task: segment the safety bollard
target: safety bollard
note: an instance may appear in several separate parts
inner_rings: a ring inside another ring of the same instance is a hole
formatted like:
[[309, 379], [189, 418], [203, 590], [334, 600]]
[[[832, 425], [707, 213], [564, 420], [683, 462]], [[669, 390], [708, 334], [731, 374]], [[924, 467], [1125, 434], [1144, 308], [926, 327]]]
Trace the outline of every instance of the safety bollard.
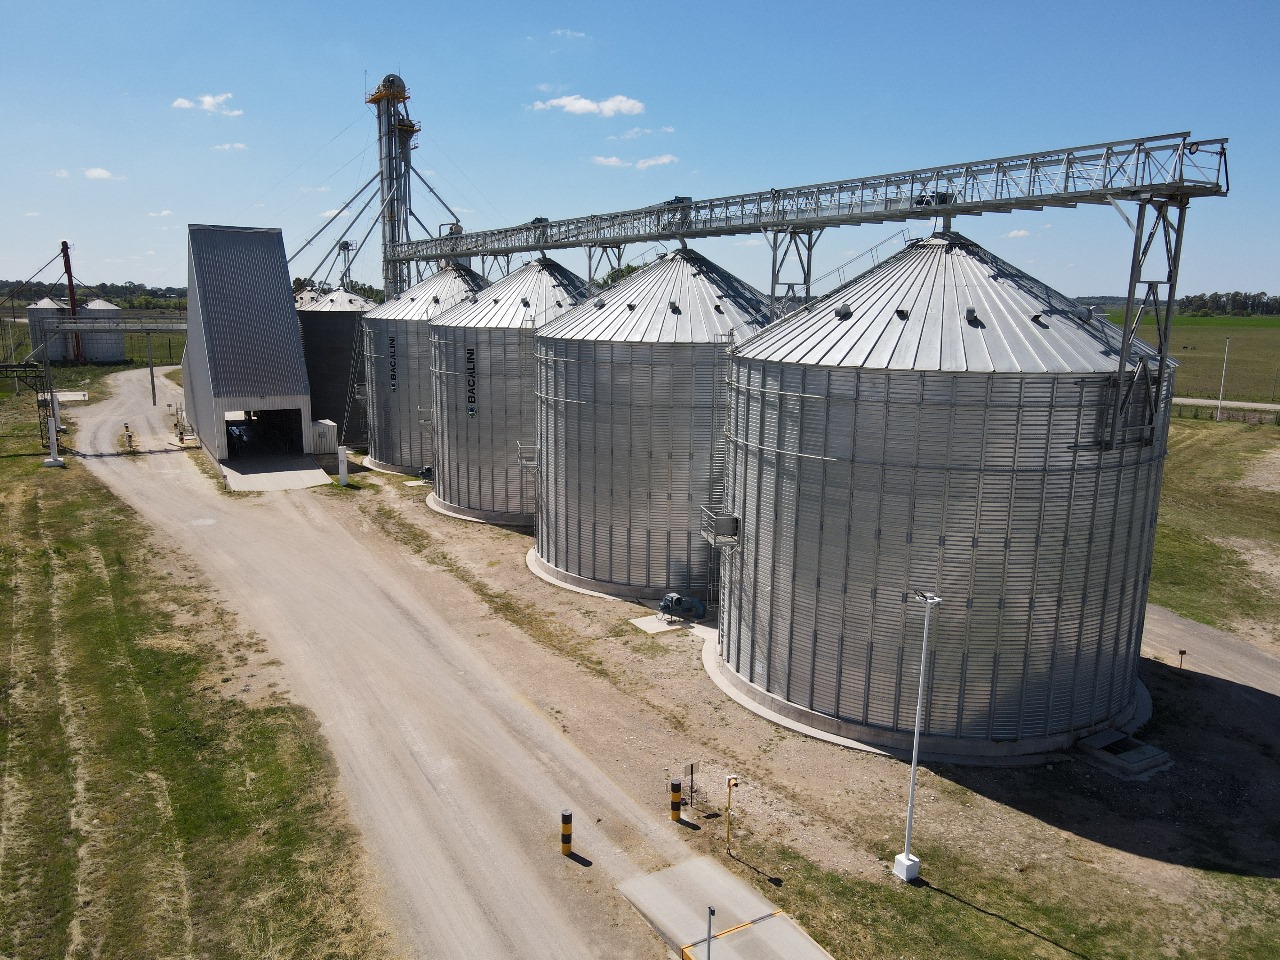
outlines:
[[677, 822], [681, 820], [682, 804], [682, 779], [670, 779], [670, 819]]
[[561, 811], [561, 853], [565, 856], [572, 856], [572, 810], [566, 809]]

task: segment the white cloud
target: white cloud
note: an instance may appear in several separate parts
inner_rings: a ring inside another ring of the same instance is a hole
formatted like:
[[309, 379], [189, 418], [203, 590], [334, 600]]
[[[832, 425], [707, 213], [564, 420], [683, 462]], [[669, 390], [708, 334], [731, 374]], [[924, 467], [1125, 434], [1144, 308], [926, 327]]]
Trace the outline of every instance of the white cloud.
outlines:
[[69, 171], [65, 169], [59, 169], [52, 171], [52, 175], [59, 178], [66, 178], [70, 176]]
[[193, 109], [197, 107], [204, 111], [230, 117], [237, 117], [243, 115], [243, 110], [226, 108], [224, 104], [234, 96], [230, 92], [216, 95], [205, 94], [198, 96], [194, 101], [184, 97], [177, 98], [171, 103], [171, 107], [179, 109]]
[[39, 212], [26, 212], [23, 216], [30, 218], [35, 218], [41, 215]]
[[157, 212], [149, 212], [148, 215], [150, 217], [167, 217], [172, 215], [172, 210], [165, 209]]
[[757, 237], [752, 237], [735, 243], [734, 246], [749, 247], [761, 246], [765, 244], [765, 239]]
[[1031, 235], [1029, 231], [1020, 229], [1016, 229], [1010, 231], [1002, 236], [1007, 239], [1016, 239], [1025, 238]]
[[544, 110], [559, 108], [570, 114], [598, 114], [605, 117], [611, 117], [617, 114], [636, 115], [643, 113], [645, 104], [637, 100], [620, 95], [616, 95], [601, 101], [594, 101], [575, 94], [544, 101], [536, 101], [533, 105], [534, 110]]
[[648, 135], [653, 133], [652, 129], [644, 128], [634, 127], [620, 135], [609, 136], [607, 139], [612, 140], [625, 140], [636, 139], [642, 136]]
[[667, 134], [671, 134], [675, 132], [674, 126], [667, 125], [662, 127], [661, 128], [661, 132]]
[[[321, 213], [320, 216], [327, 219], [331, 219], [340, 214], [340, 208], [334, 208]], [[346, 217], [352, 216], [352, 212], [348, 209], [346, 210], [341, 210], [341, 216]]]
[[332, 188], [328, 186], [310, 187], [305, 186], [300, 188], [300, 191], [304, 193], [318, 193], [329, 192]]
[[83, 173], [86, 178], [93, 180], [122, 180], [126, 179], [124, 176], [114, 175], [109, 171], [103, 168], [97, 167], [84, 169]]
[[618, 157], [614, 156], [607, 157], [601, 156], [592, 156], [592, 162], [598, 165], [610, 167], [631, 167], [630, 163], [622, 160]]
[[535, 85], [538, 92], [546, 94], [551, 93], [558, 93], [564, 89], [564, 85], [545, 82]]
[[247, 146], [243, 143], [235, 142], [237, 143], [227, 143], [215, 145], [212, 149], [228, 151], [231, 150], [246, 150]]
[[550, 32], [551, 36], [569, 39], [581, 39], [587, 36], [585, 33], [566, 29], [557, 29]]
[[656, 166], [666, 165], [678, 162], [678, 157], [671, 154], [664, 154], [657, 156], [640, 160], [635, 163], [636, 169], [641, 170]]

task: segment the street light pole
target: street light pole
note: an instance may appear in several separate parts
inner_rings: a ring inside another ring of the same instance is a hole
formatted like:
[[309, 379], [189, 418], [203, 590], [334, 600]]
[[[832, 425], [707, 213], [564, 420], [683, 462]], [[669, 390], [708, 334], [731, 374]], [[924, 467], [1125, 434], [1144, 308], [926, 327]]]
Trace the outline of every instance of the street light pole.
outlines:
[[914, 736], [905, 837], [904, 852], [895, 858], [894, 872], [901, 880], [909, 882], [919, 877], [919, 859], [911, 854], [911, 845], [920, 735], [927, 663], [927, 647], [932, 608], [942, 600], [936, 595], [917, 590], [914, 596], [925, 605], [925, 612]]
[[1220, 392], [1216, 418], [1217, 422], [1221, 422], [1222, 416], [1222, 409], [1225, 386], [1225, 379], [1227, 371], [1227, 364], [1229, 352], [1230, 337], [1226, 337], [1226, 341], [1224, 349], [1224, 358], [1220, 388]]

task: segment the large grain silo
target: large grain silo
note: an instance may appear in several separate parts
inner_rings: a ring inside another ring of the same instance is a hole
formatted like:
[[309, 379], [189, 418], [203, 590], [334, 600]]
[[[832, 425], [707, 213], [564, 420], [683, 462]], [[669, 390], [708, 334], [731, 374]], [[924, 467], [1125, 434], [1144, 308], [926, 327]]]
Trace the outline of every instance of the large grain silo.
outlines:
[[766, 317], [767, 298], [694, 251], [681, 248], [591, 299], [537, 334], [539, 508], [535, 564], [546, 574], [568, 584], [621, 596], [656, 597], [671, 589], [707, 596], [713, 582], [712, 551], [700, 535], [701, 509], [712, 499], [723, 472], [714, 464], [724, 423], [723, 382], [730, 334], [742, 338], [758, 330]]
[[371, 466], [412, 474], [433, 464], [431, 405], [429, 321], [467, 300], [470, 296], [489, 285], [487, 280], [468, 268], [447, 260], [431, 276], [367, 313], [363, 322], [365, 371], [369, 428], [369, 451]]
[[[852, 282], [738, 347], [730, 364], [729, 471], [724, 512], [738, 519], [737, 545], [724, 553], [721, 648], [725, 676], [752, 700], [814, 728], [893, 748], [911, 747], [924, 615], [913, 591], [931, 591], [943, 597], [932, 618], [922, 744], [925, 753], [990, 759], [1053, 750], [1131, 716], [1168, 424], [1169, 377], [1159, 419], [1143, 439], [1106, 443], [1117, 385], [1122, 331], [957, 234], [944, 233], [914, 244]], [[1152, 399], [1139, 381], [1125, 415], [1135, 425], [1150, 417]], [[1128, 391], [1152, 351], [1141, 345], [1119, 388]]]
[[521, 465], [520, 443], [532, 449], [536, 436], [535, 332], [574, 308], [586, 294], [586, 282], [553, 260], [540, 256], [431, 323], [433, 420], [435, 440], [434, 491], [429, 501], [437, 508], [476, 519], [515, 525], [533, 525], [536, 505], [534, 473]]
[[312, 400], [312, 417], [316, 420], [329, 420], [338, 425], [341, 442], [349, 444], [363, 444], [367, 439], [367, 417], [363, 402], [352, 390], [352, 381], [357, 378], [354, 362], [362, 315], [376, 306], [373, 302], [340, 288], [329, 293], [301, 299], [301, 295], [295, 295], [295, 304], [301, 328], [302, 342]]

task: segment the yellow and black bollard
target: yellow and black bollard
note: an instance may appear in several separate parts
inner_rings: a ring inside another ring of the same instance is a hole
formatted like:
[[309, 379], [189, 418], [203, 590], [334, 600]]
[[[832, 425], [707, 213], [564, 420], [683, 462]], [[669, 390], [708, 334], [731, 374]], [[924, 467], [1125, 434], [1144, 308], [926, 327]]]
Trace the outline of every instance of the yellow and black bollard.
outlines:
[[565, 856], [572, 856], [572, 810], [566, 809], [561, 811], [561, 853]]
[[670, 819], [677, 822], [681, 820], [682, 808], [682, 779], [670, 779]]

